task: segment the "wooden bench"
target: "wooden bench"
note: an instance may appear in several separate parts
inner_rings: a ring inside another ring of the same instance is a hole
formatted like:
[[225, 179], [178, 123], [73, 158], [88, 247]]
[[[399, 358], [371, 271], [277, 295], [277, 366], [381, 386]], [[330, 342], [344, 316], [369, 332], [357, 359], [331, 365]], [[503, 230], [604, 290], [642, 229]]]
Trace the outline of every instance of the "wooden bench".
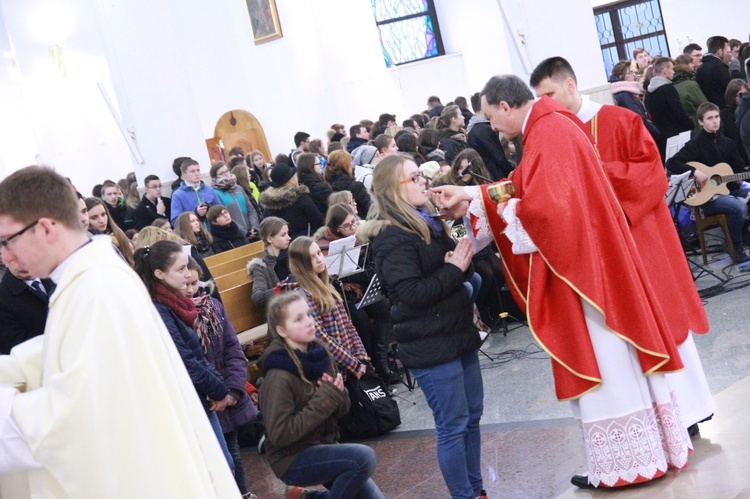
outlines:
[[220, 293], [228, 289], [250, 282], [251, 278], [247, 274], [245, 268], [214, 278], [215, 283]]
[[248, 256], [252, 254], [263, 253], [263, 245], [261, 241], [258, 241], [211, 256], [205, 258], [206, 265], [211, 269], [213, 274], [213, 268], [220, 264], [230, 261], [245, 257], [249, 260]]
[[221, 276], [240, 270], [244, 270], [247, 262], [257, 257], [262, 258], [263, 256], [263, 251], [261, 248], [260, 252], [249, 253], [241, 257], [213, 265], [209, 265], [209, 269], [214, 277]]

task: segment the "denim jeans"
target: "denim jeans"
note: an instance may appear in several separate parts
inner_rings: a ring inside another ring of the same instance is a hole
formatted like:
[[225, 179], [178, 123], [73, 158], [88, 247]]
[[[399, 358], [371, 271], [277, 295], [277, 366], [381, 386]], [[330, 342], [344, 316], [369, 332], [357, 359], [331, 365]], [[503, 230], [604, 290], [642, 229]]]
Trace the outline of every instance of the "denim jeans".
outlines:
[[437, 438], [437, 456], [442, 475], [453, 499], [475, 499], [482, 488], [480, 457], [481, 446], [479, 424], [483, 409], [483, 386], [477, 350], [452, 361], [428, 368], [411, 368], [412, 373], [420, 385], [434, 416]]
[[747, 188], [733, 191], [728, 195], [721, 195], [703, 205], [702, 210], [705, 215], [710, 215], [718, 213], [727, 213], [729, 230], [732, 242], [739, 250], [742, 244], [742, 235], [743, 225], [748, 213], [748, 207], [743, 198], [750, 192]]
[[226, 459], [229, 465], [230, 470], [234, 470], [234, 463], [231, 455], [228, 449], [221, 426], [219, 421], [218, 416], [215, 411], [208, 411], [207, 414], [208, 419], [212, 427]]
[[374, 470], [376, 462], [375, 452], [369, 447], [361, 444], [323, 444], [310, 447], [301, 452], [294, 460], [282, 478], [285, 483], [301, 487], [322, 484], [330, 491], [308, 491], [305, 497], [310, 499], [319, 498], [342, 499], [384, 499], [384, 495], [370, 477]]
[[241, 494], [248, 493], [245, 475], [241, 458], [239, 442], [238, 441], [238, 435], [237, 431], [223, 433], [228, 450], [233, 461], [234, 477]]
[[463, 283], [469, 294], [472, 304], [474, 304], [478, 297], [482, 283], [482, 278], [479, 274], [475, 272], [469, 280]]

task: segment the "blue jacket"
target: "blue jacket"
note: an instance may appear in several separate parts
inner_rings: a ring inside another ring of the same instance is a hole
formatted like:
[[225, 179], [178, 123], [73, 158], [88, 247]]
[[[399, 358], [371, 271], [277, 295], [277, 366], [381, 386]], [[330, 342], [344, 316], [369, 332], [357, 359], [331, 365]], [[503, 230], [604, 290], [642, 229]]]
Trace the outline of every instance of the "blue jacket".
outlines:
[[196, 190], [182, 181], [178, 190], [174, 191], [172, 195], [171, 210], [171, 222], [174, 227], [177, 217], [184, 212], [193, 212], [201, 203], [222, 204], [213, 188], [208, 186], [202, 181], [198, 190]]
[[175, 344], [195, 388], [205, 408], [209, 408], [207, 398], [218, 401], [227, 396], [228, 389], [221, 374], [208, 362], [204, 354], [196, 332], [182, 321], [168, 306], [159, 303], [154, 304]]

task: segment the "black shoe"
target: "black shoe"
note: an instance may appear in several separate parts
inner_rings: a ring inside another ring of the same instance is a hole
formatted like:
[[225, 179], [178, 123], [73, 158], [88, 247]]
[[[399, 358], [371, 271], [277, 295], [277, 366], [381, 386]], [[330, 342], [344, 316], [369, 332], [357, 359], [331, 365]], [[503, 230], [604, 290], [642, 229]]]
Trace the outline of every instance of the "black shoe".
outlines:
[[698, 424], [699, 423], [696, 423], [687, 428], [688, 433], [691, 438], [695, 436], [700, 434], [700, 430]]
[[590, 483], [587, 476], [583, 475], [574, 475], [571, 479], [571, 483], [577, 487], [583, 489], [595, 489], [596, 487]]
[[735, 254], [736, 260], [736, 264], [739, 264], [744, 263], [750, 261], [750, 256], [748, 256], [743, 250], [742, 252], [738, 252]]

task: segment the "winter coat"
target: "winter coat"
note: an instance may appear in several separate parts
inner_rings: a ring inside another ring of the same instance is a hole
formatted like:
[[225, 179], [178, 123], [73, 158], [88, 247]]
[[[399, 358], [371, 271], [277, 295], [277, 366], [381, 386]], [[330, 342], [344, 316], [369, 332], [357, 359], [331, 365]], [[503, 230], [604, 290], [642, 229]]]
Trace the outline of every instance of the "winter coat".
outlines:
[[694, 124], [694, 128], [692, 134], [693, 138], [703, 129], [698, 122], [696, 111], [699, 105], [707, 101], [706, 97], [693, 77], [693, 73], [689, 71], [689, 67], [679, 65], [675, 68], [675, 72], [672, 83], [679, 95], [681, 104], [683, 108]]
[[745, 92], [747, 93], [741, 94], [738, 108], [736, 114], [736, 123], [739, 129], [740, 138], [748, 157], [750, 157], [750, 92]]
[[289, 234], [292, 239], [301, 236], [311, 235], [324, 224], [324, 216], [317, 207], [310, 195], [309, 189], [303, 185], [277, 188], [272, 187], [261, 193], [259, 201], [264, 211], [264, 217], [271, 216], [279, 217], [286, 221], [289, 227]]
[[440, 130], [439, 148], [445, 152], [445, 160], [452, 164], [456, 156], [463, 150], [469, 147], [466, 141], [459, 138], [462, 133], [465, 137], [465, 132], [457, 131], [448, 128]]
[[266, 252], [262, 258], [254, 258], [247, 263], [246, 268], [248, 276], [252, 278], [252, 299], [255, 305], [265, 309], [267, 303], [274, 295], [274, 288], [280, 281], [275, 271], [277, 261], [277, 257], [273, 256]]
[[[267, 460], [276, 477], [282, 477], [300, 452], [315, 445], [328, 444], [336, 444], [339, 436], [338, 426], [336, 420], [349, 412], [350, 400], [345, 388], [342, 392], [330, 383], [325, 383], [320, 386], [311, 386], [293, 373], [284, 369], [268, 367], [270, 357], [286, 349], [279, 339], [272, 341], [261, 357], [258, 363], [264, 375], [264, 381], [259, 390], [259, 401], [265, 425], [265, 433], [267, 437]], [[337, 371], [334, 361], [329, 355], [330, 368], [328, 372], [332, 377], [336, 377]]]
[[748, 156], [741, 138], [739, 126], [737, 120], [738, 108], [733, 108], [727, 107], [720, 110], [720, 133], [724, 136], [734, 141], [745, 164], [748, 164]]
[[[179, 188], [172, 193], [171, 216], [171, 223], [174, 228], [177, 217], [184, 212], [195, 212], [196, 208], [201, 204], [213, 205], [221, 203], [213, 188], [201, 181], [197, 190], [191, 186], [182, 181]], [[207, 228], [207, 223], [203, 225]]]
[[207, 399], [219, 401], [225, 398], [228, 392], [227, 387], [220, 373], [209, 363], [204, 354], [197, 334], [193, 329], [182, 321], [168, 306], [155, 302], [154, 304], [177, 348], [192, 382], [206, 410], [210, 407]]
[[171, 199], [162, 196], [161, 199], [165, 206], [165, 211], [164, 215], [159, 215], [155, 204], [144, 195], [134, 212], [134, 228], [140, 231], [142, 229], [147, 226], [152, 225], [157, 218], [163, 218], [170, 219], [170, 215]]
[[352, 153], [356, 148], [360, 146], [368, 143], [368, 140], [361, 138], [355, 137], [351, 137], [347, 145], [347, 152]]
[[300, 174], [298, 173], [299, 184], [307, 186], [310, 192], [310, 195], [321, 214], [325, 215], [328, 208], [328, 199], [333, 191], [330, 185], [316, 175], [310, 173]]
[[445, 254], [455, 248], [455, 243], [447, 231], [438, 236], [433, 232], [430, 244], [426, 244], [421, 237], [383, 221], [369, 221], [357, 230], [357, 236], [366, 239], [370, 239], [377, 273], [390, 300], [393, 331], [399, 344], [400, 359], [407, 368], [424, 368], [443, 364], [478, 349], [481, 343], [477, 328], [473, 325], [471, 301], [464, 284], [474, 272], [472, 264], [465, 273], [454, 265], [445, 263]]
[[732, 79], [728, 67], [718, 57], [713, 54], [705, 54], [702, 59], [702, 64], [695, 70], [695, 78], [706, 98], [711, 102], [715, 104], [721, 109], [726, 108], [725, 94], [727, 86]]
[[514, 168], [506, 157], [497, 132], [493, 131], [489, 121], [485, 118], [481, 118], [475, 115], [470, 120], [468, 130], [468, 142], [469, 146], [477, 151], [493, 180], [498, 180], [508, 177]]
[[258, 409], [248, 395], [245, 389], [245, 384], [247, 377], [247, 360], [238, 340], [237, 334], [227, 316], [224, 308], [220, 302], [212, 298], [221, 326], [221, 335], [217, 341], [213, 341], [207, 348], [206, 357], [208, 361], [222, 376], [230, 394], [237, 400], [236, 404], [216, 413], [224, 433], [235, 431], [241, 426], [258, 418]]
[[211, 231], [213, 239], [212, 248], [216, 254], [249, 244], [248, 240], [245, 236], [244, 232], [240, 229], [237, 223], [233, 220], [229, 225], [224, 226], [213, 224], [211, 224]]
[[663, 77], [654, 77], [649, 85], [648, 90], [644, 98], [644, 104], [654, 123], [661, 133], [657, 142], [662, 160], [665, 156], [667, 139], [684, 131], [693, 130], [693, 123], [683, 108], [678, 94], [669, 80]]
[[371, 200], [370, 195], [364, 185], [353, 177], [342, 173], [337, 173], [330, 177], [329, 182], [334, 192], [338, 192], [346, 190], [351, 192], [357, 204], [358, 215], [362, 219], [366, 218], [371, 205]]

